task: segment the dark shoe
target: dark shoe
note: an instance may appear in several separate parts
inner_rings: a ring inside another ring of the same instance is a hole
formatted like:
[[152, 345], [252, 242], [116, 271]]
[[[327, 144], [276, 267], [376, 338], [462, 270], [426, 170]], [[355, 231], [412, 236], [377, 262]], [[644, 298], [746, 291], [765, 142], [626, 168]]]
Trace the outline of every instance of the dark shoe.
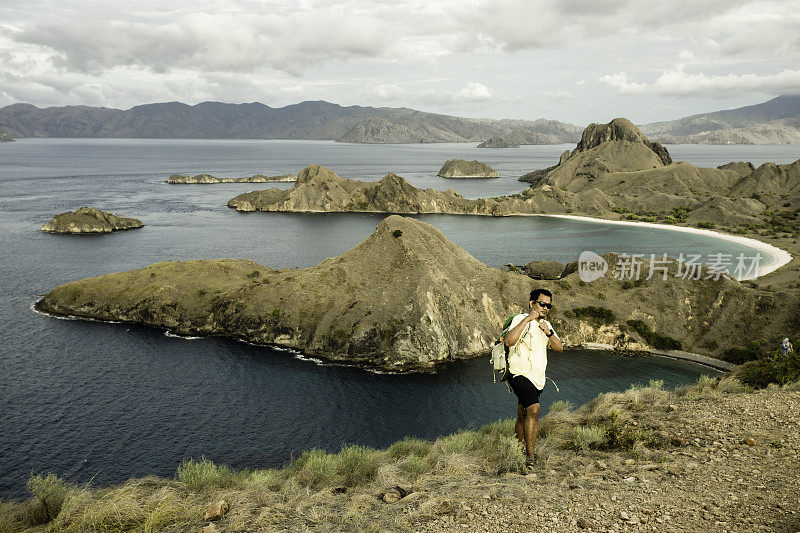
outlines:
[[527, 474], [531, 474], [535, 472], [536, 458], [535, 456], [531, 457], [526, 458], [525, 465], [525, 473]]

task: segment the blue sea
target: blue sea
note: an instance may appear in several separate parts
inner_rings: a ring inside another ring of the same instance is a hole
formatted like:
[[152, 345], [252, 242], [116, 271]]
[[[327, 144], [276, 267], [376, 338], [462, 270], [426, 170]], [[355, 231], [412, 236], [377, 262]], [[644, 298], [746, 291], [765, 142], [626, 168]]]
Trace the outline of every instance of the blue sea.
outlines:
[[[296, 353], [219, 338], [183, 339], [141, 326], [58, 319], [33, 312], [31, 305], [55, 286], [77, 279], [145, 266], [166, 259], [247, 258], [270, 267], [308, 267], [346, 251], [373, 232], [380, 215], [239, 213], [225, 206], [231, 197], [266, 185], [236, 184], [177, 186], [163, 183], [171, 173], [209, 173], [219, 176], [296, 173], [310, 163], [322, 164], [344, 177], [370, 181], [394, 171], [418, 187], [453, 188], [466, 197], [496, 196], [522, 191], [519, 175], [557, 163], [560, 153], [574, 146], [526, 146], [511, 150], [476, 149], [474, 144], [399, 145], [353, 145], [322, 141], [68, 139], [23, 139], [0, 146], [0, 243], [3, 279], [0, 294], [0, 354], [5, 377], [0, 384], [0, 497], [21, 496], [30, 472], [51, 471], [72, 481], [100, 486], [147, 474], [171, 477], [182, 459], [201, 456], [236, 467], [278, 467], [312, 447], [335, 451], [347, 442], [382, 447], [408, 435], [429, 439], [513, 416], [516, 402], [503, 385], [493, 384], [487, 358], [454, 363], [433, 374], [390, 375], [314, 362]], [[706, 236], [544, 217], [499, 218], [428, 215], [417, 217], [433, 225], [484, 263], [494, 267], [540, 259], [573, 260], [581, 251], [643, 253], [756, 253], [748, 247]], [[553, 401], [568, 400], [577, 406], [602, 393], [661, 378], [670, 388], [715, 372], [695, 364], [656, 357], [624, 357], [601, 351], [574, 351], [552, 356], [548, 372], [561, 391], [548, 385], [542, 397], [544, 411]], [[55, 214], [86, 205], [143, 220], [144, 229], [101, 236], [46, 235], [38, 229]], [[707, 167], [737, 161], [789, 163], [800, 157], [799, 146], [675, 146], [668, 146], [673, 158]], [[455, 158], [484, 160], [501, 174], [498, 180], [448, 180], [435, 176], [444, 161]]]

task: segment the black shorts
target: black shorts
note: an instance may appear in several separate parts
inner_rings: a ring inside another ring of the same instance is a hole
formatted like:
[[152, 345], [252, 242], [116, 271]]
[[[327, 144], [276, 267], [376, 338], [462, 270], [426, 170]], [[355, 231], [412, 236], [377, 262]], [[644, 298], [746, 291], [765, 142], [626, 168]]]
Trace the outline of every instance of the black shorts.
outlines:
[[539, 396], [542, 391], [536, 388], [534, 384], [527, 378], [521, 375], [513, 375], [509, 381], [509, 383], [511, 388], [518, 399], [518, 403], [524, 408], [539, 403]]

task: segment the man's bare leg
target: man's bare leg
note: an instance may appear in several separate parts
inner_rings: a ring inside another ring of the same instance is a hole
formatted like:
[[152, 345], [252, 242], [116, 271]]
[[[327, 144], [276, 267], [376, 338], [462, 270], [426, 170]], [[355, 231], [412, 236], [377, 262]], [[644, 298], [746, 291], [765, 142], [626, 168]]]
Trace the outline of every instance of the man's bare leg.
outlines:
[[524, 426], [525, 412], [522, 405], [518, 404], [517, 409], [517, 419], [515, 425], [515, 433], [520, 443], [525, 446], [524, 430]]
[[534, 450], [535, 444], [538, 434], [538, 419], [540, 411], [540, 404], [536, 403], [529, 406], [523, 410], [524, 416], [523, 423], [524, 443], [526, 452], [526, 456], [530, 459], [534, 458]]

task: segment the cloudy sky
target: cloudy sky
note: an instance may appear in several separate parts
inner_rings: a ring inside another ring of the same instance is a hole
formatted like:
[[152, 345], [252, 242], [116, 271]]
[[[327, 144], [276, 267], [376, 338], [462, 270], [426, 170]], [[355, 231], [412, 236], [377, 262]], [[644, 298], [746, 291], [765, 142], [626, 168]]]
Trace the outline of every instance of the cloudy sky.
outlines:
[[554, 119], [583, 125], [625, 115], [636, 123], [669, 120], [692, 114], [759, 103], [781, 94], [800, 93], [800, 1], [681, 0], [656, 2], [629, 0], [344, 0], [335, 3], [312, 0], [209, 0], [202, 2], [183, 0], [29, 0], [25, 2], [0, 0], [0, 106], [24, 101], [41, 107], [80, 104], [126, 109], [138, 104], [176, 100], [192, 104], [208, 100], [237, 103], [257, 101], [276, 107], [318, 98], [343, 105], [406, 107], [467, 117]]

